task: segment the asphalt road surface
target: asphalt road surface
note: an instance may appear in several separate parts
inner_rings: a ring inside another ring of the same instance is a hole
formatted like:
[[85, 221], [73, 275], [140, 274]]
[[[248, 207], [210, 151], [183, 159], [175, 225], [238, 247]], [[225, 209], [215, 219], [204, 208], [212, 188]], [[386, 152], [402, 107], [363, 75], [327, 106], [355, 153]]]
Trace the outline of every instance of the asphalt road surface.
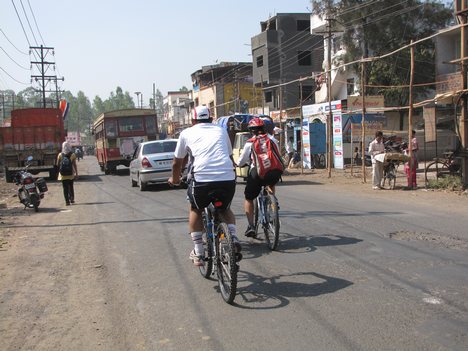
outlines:
[[232, 206], [237, 218], [244, 258], [240, 263], [238, 293], [232, 307], [223, 301], [215, 280], [204, 279], [188, 258], [192, 245], [188, 232], [186, 190], [155, 186], [144, 192], [131, 187], [128, 171], [123, 169], [116, 175], [103, 175], [94, 157], [87, 157], [78, 163], [81, 176], [76, 183], [76, 205], [65, 207], [60, 183], [49, 182], [49, 190], [38, 214], [13, 205], [3, 211], [0, 239], [0, 328], [1, 350], [357, 350], [467, 350], [468, 341], [468, 199], [435, 193], [402, 197], [403, 192], [371, 192], [369, 184], [355, 187], [324, 183], [314, 176], [288, 177], [276, 188], [280, 203], [281, 233], [278, 251], [271, 252], [263, 241], [243, 237], [246, 224], [243, 212], [243, 183], [239, 184]]

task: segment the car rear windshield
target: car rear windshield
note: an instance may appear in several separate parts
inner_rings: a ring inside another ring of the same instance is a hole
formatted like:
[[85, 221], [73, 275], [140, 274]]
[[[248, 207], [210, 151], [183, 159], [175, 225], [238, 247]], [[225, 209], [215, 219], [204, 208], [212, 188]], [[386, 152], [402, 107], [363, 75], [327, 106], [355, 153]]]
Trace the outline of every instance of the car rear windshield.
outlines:
[[176, 147], [177, 142], [175, 141], [167, 141], [169, 142], [164, 142], [152, 143], [144, 145], [142, 153], [144, 155], [158, 153], [174, 152]]

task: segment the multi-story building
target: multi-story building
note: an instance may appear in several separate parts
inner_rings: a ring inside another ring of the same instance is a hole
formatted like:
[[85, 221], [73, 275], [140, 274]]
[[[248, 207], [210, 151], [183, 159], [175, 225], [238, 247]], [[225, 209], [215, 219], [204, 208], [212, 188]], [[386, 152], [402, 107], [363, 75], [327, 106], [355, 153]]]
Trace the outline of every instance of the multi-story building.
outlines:
[[169, 91], [167, 95], [163, 100], [163, 108], [164, 112], [163, 123], [165, 125], [165, 129], [169, 135], [175, 135], [181, 130], [191, 124], [189, 110], [190, 112], [190, 103], [192, 100], [192, 92], [188, 91]]
[[[251, 38], [253, 65], [253, 81], [255, 86], [263, 89], [263, 107], [269, 111], [293, 109], [300, 106], [300, 81], [285, 85], [280, 84], [297, 80], [301, 77], [310, 77], [315, 73], [322, 72], [323, 52], [323, 37], [319, 35], [313, 35], [310, 31], [310, 13], [279, 13], [276, 15], [261, 23], [261, 33]], [[302, 92], [303, 102], [309, 104], [314, 103], [316, 86], [314, 79], [302, 82]]]
[[247, 113], [250, 107], [261, 104], [261, 90], [253, 87], [252, 78], [252, 63], [244, 62], [222, 62], [215, 65], [204, 66], [199, 70], [191, 74], [192, 81], [193, 97], [194, 105], [204, 105], [209, 106], [215, 118], [235, 113]]

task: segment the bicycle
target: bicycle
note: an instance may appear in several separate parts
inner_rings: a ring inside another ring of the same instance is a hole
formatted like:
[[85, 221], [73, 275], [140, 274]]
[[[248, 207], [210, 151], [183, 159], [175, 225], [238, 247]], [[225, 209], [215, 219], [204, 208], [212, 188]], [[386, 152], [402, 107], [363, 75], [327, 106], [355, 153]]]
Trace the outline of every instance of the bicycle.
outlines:
[[456, 152], [443, 152], [444, 158], [436, 158], [426, 166], [425, 173], [425, 180], [427, 184], [430, 180], [442, 178], [450, 176], [456, 176], [461, 177], [461, 165], [459, 161], [456, 157]]
[[280, 224], [279, 217], [279, 204], [277, 198], [271, 191], [268, 186], [262, 186], [260, 193], [254, 201], [254, 210], [253, 214], [255, 234], [258, 234], [258, 228], [261, 223], [269, 249], [274, 250], [278, 247], [279, 239]]
[[313, 168], [322, 169], [326, 167], [326, 163], [325, 156], [324, 154], [313, 154], [312, 156], [312, 160], [313, 164], [312, 166]]
[[399, 164], [399, 162], [394, 160], [390, 160], [386, 165], [384, 165], [382, 181], [381, 180], [381, 185], [384, 189], [386, 184], [387, 183], [390, 190], [392, 190], [395, 188], [396, 180], [397, 169]]
[[202, 276], [208, 279], [212, 274], [216, 274], [221, 294], [225, 302], [232, 304], [236, 296], [237, 282], [237, 275], [239, 268], [238, 262], [242, 257], [241, 253], [237, 253], [230, 233], [227, 224], [220, 218], [219, 209], [222, 205], [217, 194], [223, 190], [215, 190], [209, 193], [211, 201], [209, 206], [205, 208], [202, 214], [203, 224], [204, 229], [202, 233], [204, 248], [204, 257], [205, 265], [198, 268]]

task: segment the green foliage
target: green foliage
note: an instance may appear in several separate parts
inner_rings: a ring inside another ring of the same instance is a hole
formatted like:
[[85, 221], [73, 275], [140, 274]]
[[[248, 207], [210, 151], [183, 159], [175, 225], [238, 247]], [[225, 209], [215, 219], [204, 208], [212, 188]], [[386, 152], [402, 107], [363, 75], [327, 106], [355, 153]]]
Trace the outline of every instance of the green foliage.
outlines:
[[[340, 29], [344, 31], [342, 39], [343, 45], [346, 49], [345, 62], [352, 62], [362, 57], [379, 56], [393, 51], [409, 44], [413, 41], [424, 38], [447, 26], [452, 16], [451, 10], [437, 1], [430, 1], [410, 0], [406, 1], [396, 0], [377, 1], [373, 2], [358, 0], [326, 1], [312, 0], [312, 6], [316, 14], [323, 18], [329, 17], [334, 20], [334, 29]], [[410, 49], [408, 48], [388, 57], [366, 64], [367, 85], [408, 85], [410, 74]], [[427, 40], [415, 46], [415, 65], [414, 84], [435, 82], [434, 49], [432, 40]], [[367, 95], [382, 94], [386, 97], [386, 105], [406, 105], [408, 97], [408, 88], [385, 89], [376, 87], [367, 89]], [[426, 86], [414, 90], [415, 99], [424, 95], [428, 90], [435, 87]], [[360, 68], [355, 64], [354, 68], [358, 73]]]
[[433, 189], [442, 189], [454, 191], [460, 191], [464, 190], [463, 184], [460, 176], [448, 176], [446, 177], [442, 177], [438, 179], [429, 180], [427, 186], [428, 188]]

